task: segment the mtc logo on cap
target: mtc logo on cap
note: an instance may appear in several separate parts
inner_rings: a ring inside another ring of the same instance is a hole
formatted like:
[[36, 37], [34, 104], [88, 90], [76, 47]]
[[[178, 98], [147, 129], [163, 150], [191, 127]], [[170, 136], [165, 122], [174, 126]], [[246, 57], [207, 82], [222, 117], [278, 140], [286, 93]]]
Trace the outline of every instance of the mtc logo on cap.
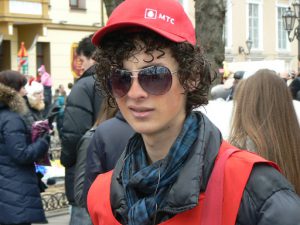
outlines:
[[156, 19], [157, 17], [157, 10], [151, 9], [146, 8], [145, 11], [145, 19]]
[[[151, 30], [173, 42], [188, 42], [194, 46], [196, 43], [196, 37], [195, 30], [191, 21], [179, 1], [175, 0], [125, 0], [114, 9], [107, 22], [106, 26], [97, 31], [93, 36], [92, 41], [94, 45], [99, 46], [104, 36], [108, 35], [110, 33], [120, 30], [125, 30], [122, 32], [126, 32], [125, 28], [140, 27]], [[127, 29], [127, 31], [131, 29]]]
[[144, 18], [147, 19], [160, 19], [172, 24], [175, 24], [175, 19], [171, 17], [161, 13], [158, 13], [157, 10], [153, 9], [146, 8], [145, 10], [145, 14]]

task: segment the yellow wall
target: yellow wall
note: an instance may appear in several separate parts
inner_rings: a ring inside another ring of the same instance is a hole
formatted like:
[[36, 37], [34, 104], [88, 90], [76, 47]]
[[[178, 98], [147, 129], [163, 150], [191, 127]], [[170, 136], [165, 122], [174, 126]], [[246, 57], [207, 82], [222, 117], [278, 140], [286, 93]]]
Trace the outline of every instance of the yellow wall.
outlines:
[[73, 82], [73, 76], [71, 70], [71, 49], [72, 43], [80, 41], [83, 37], [87, 36], [93, 32], [73, 31], [55, 30], [49, 29], [47, 37], [40, 37], [38, 41], [41, 42], [48, 42], [51, 40], [50, 46], [50, 50], [51, 74], [53, 78], [54, 84], [54, 88], [57, 88], [59, 84], [63, 84], [66, 88], [68, 82]]

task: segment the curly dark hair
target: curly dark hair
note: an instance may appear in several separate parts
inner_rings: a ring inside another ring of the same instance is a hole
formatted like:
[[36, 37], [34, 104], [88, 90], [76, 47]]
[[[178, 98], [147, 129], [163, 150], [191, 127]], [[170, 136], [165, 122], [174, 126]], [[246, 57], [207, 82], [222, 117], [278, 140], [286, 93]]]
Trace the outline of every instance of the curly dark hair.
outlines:
[[201, 48], [197, 46], [194, 46], [187, 42], [177, 43], [171, 41], [150, 30], [138, 29], [134, 32], [127, 32], [123, 30], [116, 31], [106, 35], [101, 41], [93, 58], [96, 62], [97, 73], [96, 74], [96, 85], [103, 95], [107, 96], [112, 107], [116, 105], [114, 98], [111, 94], [107, 85], [110, 77], [112, 67], [122, 68], [123, 60], [132, 57], [137, 52], [144, 51], [148, 54], [153, 57], [152, 52], [156, 50], [162, 52], [161, 56], [165, 54], [164, 49], [169, 48], [173, 57], [175, 58], [179, 65], [178, 73], [178, 77], [181, 84], [186, 91], [187, 97], [186, 112], [188, 113], [195, 108], [208, 103], [208, 94], [209, 88], [216, 74], [211, 68], [210, 64], [206, 59]]

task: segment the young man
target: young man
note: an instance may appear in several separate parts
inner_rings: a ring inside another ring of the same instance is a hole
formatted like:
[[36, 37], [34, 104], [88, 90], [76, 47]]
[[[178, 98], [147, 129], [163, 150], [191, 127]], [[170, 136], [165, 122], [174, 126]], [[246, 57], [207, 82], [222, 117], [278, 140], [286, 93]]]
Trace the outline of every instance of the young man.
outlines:
[[[77, 53], [82, 61], [82, 68], [84, 72], [74, 85], [67, 99], [66, 106], [64, 111], [63, 126], [61, 134], [62, 138], [62, 143], [61, 162], [66, 169], [65, 184], [67, 198], [71, 206], [72, 204], [72, 209], [70, 225], [75, 225], [90, 224], [89, 218], [85, 208], [80, 207], [75, 203], [74, 194], [74, 175], [76, 159], [77, 154], [76, 149], [77, 144], [81, 138], [93, 125], [96, 120], [102, 102], [102, 98], [97, 92], [96, 94], [94, 77], [95, 71], [95, 63], [92, 58], [95, 48], [91, 41], [91, 37], [85, 37], [80, 41], [77, 49]], [[85, 174], [85, 171], [81, 172]]]
[[300, 224], [300, 200], [284, 177], [276, 170], [276, 166], [252, 153], [239, 150], [223, 141], [220, 131], [201, 113], [191, 111], [196, 107], [207, 103], [207, 94], [211, 80], [212, 72], [199, 47], [196, 46], [195, 32], [191, 23], [179, 2], [172, 0], [126, 0], [114, 10], [106, 26], [95, 33], [92, 40], [99, 49], [96, 56], [99, 66], [97, 72], [97, 80], [116, 103], [127, 121], [135, 131], [113, 172], [99, 175], [91, 187], [88, 196], [88, 209], [94, 225], [102, 224], [109, 225], [125, 224], [134, 225], [163, 224], [249, 225]]

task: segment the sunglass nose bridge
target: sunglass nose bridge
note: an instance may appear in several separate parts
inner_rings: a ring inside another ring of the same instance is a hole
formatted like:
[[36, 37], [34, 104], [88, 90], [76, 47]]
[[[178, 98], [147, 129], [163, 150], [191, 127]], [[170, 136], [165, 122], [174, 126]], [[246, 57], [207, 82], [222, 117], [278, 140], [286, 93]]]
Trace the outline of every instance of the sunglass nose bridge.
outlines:
[[138, 72], [135, 72], [135, 75], [132, 71], [130, 77], [133, 78], [138, 78]]

